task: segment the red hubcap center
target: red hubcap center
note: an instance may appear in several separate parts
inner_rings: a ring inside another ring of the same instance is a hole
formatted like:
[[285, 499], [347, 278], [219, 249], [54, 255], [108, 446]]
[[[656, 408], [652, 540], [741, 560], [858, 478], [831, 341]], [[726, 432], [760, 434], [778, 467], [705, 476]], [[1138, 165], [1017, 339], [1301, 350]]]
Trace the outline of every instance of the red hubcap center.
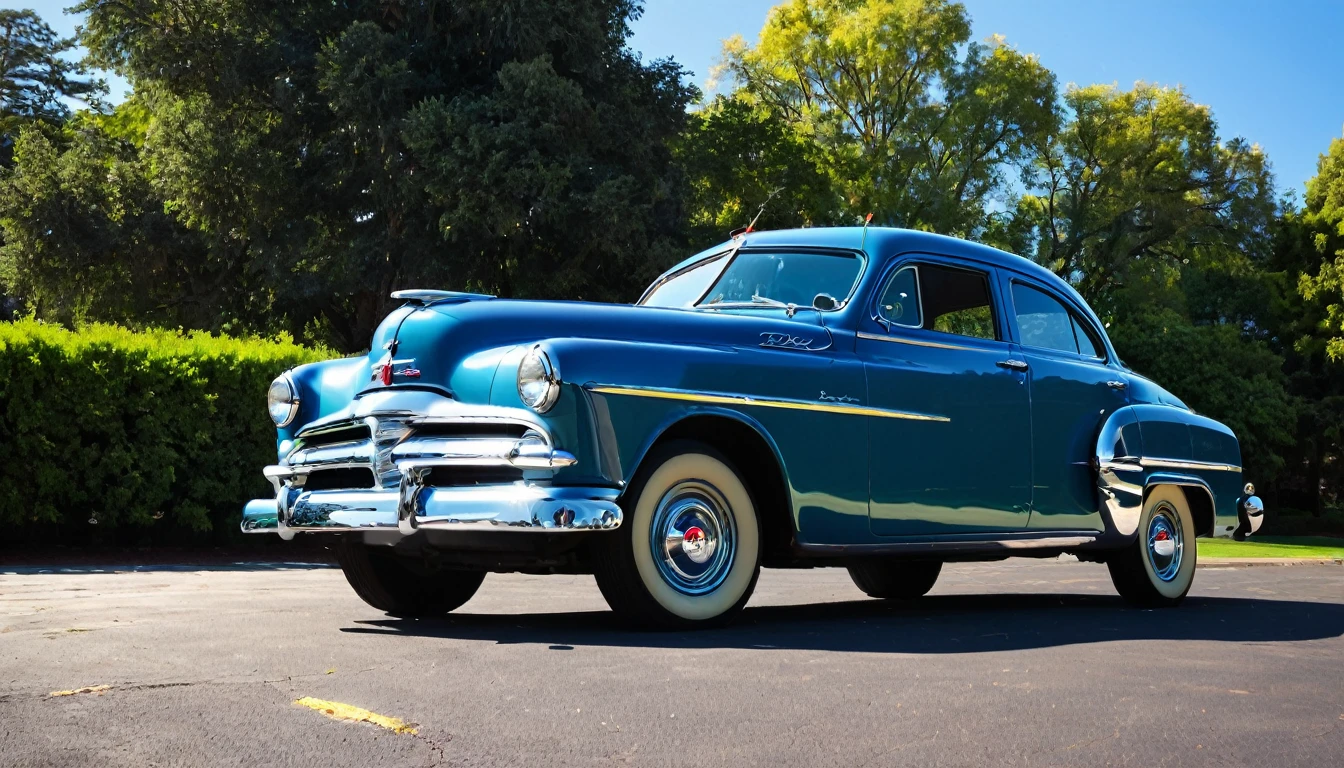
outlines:
[[705, 533], [701, 528], [693, 526], [684, 533], [683, 538], [685, 542], [693, 544], [699, 543], [705, 539]]
[[1155, 541], [1166, 541], [1171, 538], [1169, 533], [1165, 530], [1160, 530], [1155, 537]]

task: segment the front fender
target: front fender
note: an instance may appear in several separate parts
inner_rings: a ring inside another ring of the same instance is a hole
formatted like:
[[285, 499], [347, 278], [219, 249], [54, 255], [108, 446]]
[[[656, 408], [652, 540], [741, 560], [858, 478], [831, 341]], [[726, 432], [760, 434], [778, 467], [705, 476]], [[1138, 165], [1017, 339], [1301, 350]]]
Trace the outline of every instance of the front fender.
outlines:
[[[830, 543], [867, 540], [868, 470], [867, 456], [868, 420], [863, 407], [867, 392], [862, 364], [855, 357], [824, 350], [655, 343], [573, 338], [541, 340], [559, 371], [564, 389], [554, 408], [543, 416], [558, 445], [580, 457], [579, 464], [566, 471], [565, 482], [593, 482], [579, 473], [598, 472], [605, 481], [628, 485], [648, 451], [674, 425], [691, 417], [716, 416], [742, 423], [763, 438], [783, 474], [799, 539]], [[504, 385], [516, 374], [516, 359], [501, 363], [493, 393], [496, 403], [518, 403], [517, 394]]]

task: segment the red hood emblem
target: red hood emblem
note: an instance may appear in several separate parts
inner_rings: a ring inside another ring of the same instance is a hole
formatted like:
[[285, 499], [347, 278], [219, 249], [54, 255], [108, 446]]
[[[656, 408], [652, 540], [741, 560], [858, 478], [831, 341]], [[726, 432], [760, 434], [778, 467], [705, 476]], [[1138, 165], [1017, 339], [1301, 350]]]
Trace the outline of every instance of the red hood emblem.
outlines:
[[415, 359], [404, 359], [402, 360], [384, 360], [374, 365], [371, 372], [371, 379], [380, 381], [383, 386], [391, 386], [394, 377], [421, 378], [421, 371], [414, 367]]

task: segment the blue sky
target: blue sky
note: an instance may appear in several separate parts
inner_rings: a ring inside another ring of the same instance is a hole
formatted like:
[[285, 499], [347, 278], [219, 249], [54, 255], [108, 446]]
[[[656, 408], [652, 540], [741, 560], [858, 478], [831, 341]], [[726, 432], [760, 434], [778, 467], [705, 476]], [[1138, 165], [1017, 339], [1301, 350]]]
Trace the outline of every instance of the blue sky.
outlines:
[[[1211, 106], [1223, 137], [1241, 136], [1260, 145], [1271, 159], [1281, 191], [1302, 190], [1304, 182], [1315, 174], [1317, 158], [1344, 129], [1344, 3], [1339, 0], [1252, 2], [1241, 0], [1127, 0], [1118, 3], [1095, 0], [962, 0], [972, 18], [974, 39], [980, 40], [998, 32], [1021, 51], [1039, 55], [1043, 64], [1055, 72], [1061, 87], [1067, 84], [1116, 83], [1126, 88], [1138, 80], [1184, 87], [1195, 101]], [[648, 58], [672, 57], [695, 73], [694, 82], [702, 85], [719, 55], [721, 40], [738, 33], [754, 41], [773, 2], [769, 0], [647, 0], [645, 15], [634, 24], [633, 48]]]
[[[1338, 38], [1344, 27], [1344, 3], [1339, 0], [1297, 0], [1290, 2], [1250, 2], [1246, 0], [1128, 0], [1119, 3], [1096, 0], [963, 0], [972, 18], [974, 38], [983, 39], [997, 32], [1023, 52], [1036, 53], [1062, 84], [1118, 83], [1126, 88], [1137, 80], [1184, 86], [1195, 101], [1211, 106], [1224, 137], [1241, 136], [1262, 146], [1272, 161], [1281, 191], [1302, 190], [1304, 182], [1314, 174], [1318, 155], [1344, 132], [1344, 46]], [[646, 0], [646, 14], [633, 25], [632, 47], [648, 58], [672, 57], [691, 71], [696, 84], [703, 84], [718, 57], [722, 40], [738, 33], [754, 41], [773, 2], [765, 0]], [[43, 0], [30, 5], [63, 34], [73, 33], [74, 20], [60, 12], [74, 0]], [[119, 100], [127, 85], [113, 80], [112, 95]]]

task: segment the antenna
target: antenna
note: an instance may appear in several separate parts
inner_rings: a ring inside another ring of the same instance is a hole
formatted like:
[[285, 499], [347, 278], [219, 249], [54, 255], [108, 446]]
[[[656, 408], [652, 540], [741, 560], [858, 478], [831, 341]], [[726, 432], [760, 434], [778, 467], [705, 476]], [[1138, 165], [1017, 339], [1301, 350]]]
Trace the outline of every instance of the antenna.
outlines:
[[756, 223], [768, 205], [778, 194], [784, 190], [784, 186], [780, 186], [771, 191], [764, 202], [760, 206], [757, 212], [746, 228], [730, 231], [730, 237], [733, 238], [753, 232]]
[[864, 220], [863, 229], [861, 240], [860, 250], [863, 250], [866, 240], [866, 234], [868, 226], [875, 215], [871, 212], [867, 214]]

